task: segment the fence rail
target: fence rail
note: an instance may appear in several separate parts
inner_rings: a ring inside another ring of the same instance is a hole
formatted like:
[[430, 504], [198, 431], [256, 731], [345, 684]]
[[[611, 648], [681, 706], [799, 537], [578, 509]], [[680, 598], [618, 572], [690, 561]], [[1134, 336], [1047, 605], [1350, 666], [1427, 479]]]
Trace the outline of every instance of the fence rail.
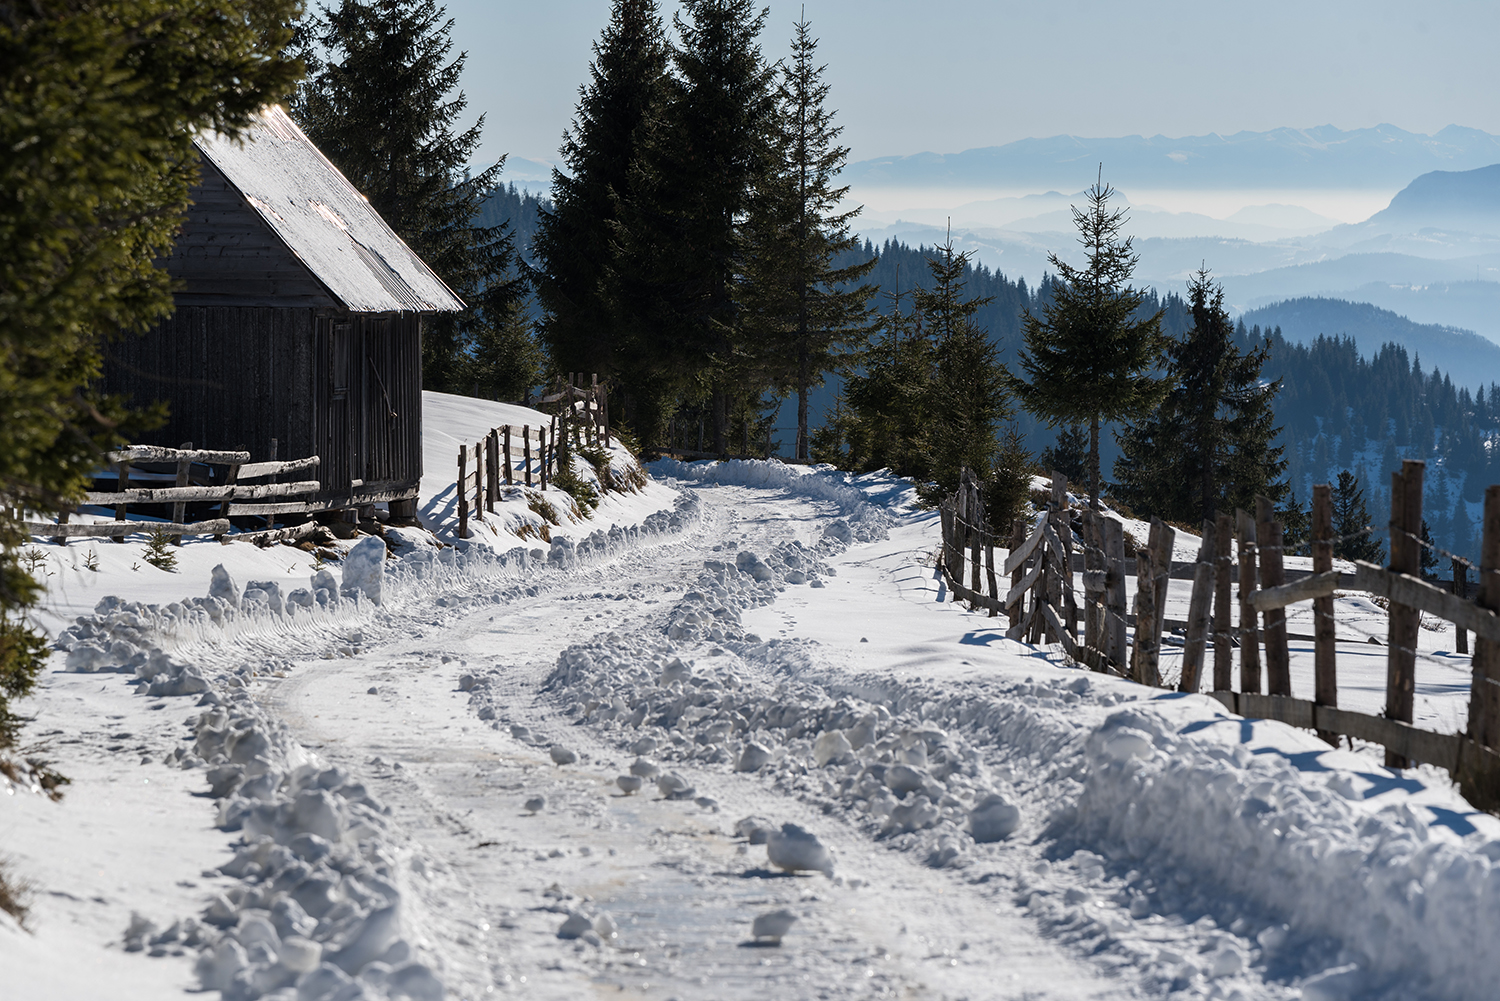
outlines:
[[[23, 520], [22, 525], [32, 536], [59, 540], [71, 537], [110, 537], [122, 542], [127, 535], [148, 531], [166, 531], [179, 544], [183, 536], [212, 535], [221, 539], [229, 534], [232, 517], [265, 517], [268, 529], [234, 535], [235, 541], [282, 541], [316, 530], [314, 523], [275, 530], [275, 514], [310, 514], [323, 508], [314, 502], [294, 499], [318, 493], [322, 488], [319, 480], [302, 480], [285, 483], [248, 483], [243, 481], [309, 472], [320, 467], [320, 456], [249, 463], [249, 452], [195, 449], [187, 442], [179, 449], [135, 444], [106, 454], [113, 470], [95, 475], [95, 482], [114, 480], [115, 490], [89, 490], [84, 495], [83, 504], [114, 508], [115, 520], [90, 524], [70, 522], [71, 513], [64, 512], [56, 524]], [[171, 519], [165, 522], [130, 521], [127, 517], [131, 505], [172, 505]], [[185, 522], [187, 504], [218, 504], [218, 518]], [[157, 485], [167, 473], [143, 473], [139, 465], [175, 465], [173, 485]], [[193, 467], [207, 467], [207, 483], [193, 483]], [[154, 485], [132, 486], [132, 482]]]
[[[1268, 498], [1258, 497], [1254, 516], [1243, 510], [1205, 522], [1197, 561], [1172, 564], [1174, 530], [1153, 519], [1148, 543], [1135, 559], [1136, 603], [1133, 616], [1126, 610], [1123, 528], [1118, 519], [1083, 512], [1080, 554], [1074, 552], [1065, 478], [1055, 473], [1048, 507], [1032, 522], [1014, 521], [1001, 569], [1012, 579], [1002, 600], [994, 576], [996, 537], [987, 524], [978, 482], [965, 469], [958, 491], [940, 506], [943, 545], [937, 563], [955, 599], [1009, 618], [1011, 639], [1059, 643], [1070, 657], [1092, 668], [1160, 687], [1159, 658], [1166, 624], [1183, 629], [1183, 665], [1177, 690], [1196, 693], [1203, 685], [1212, 646], [1211, 694], [1232, 711], [1314, 730], [1331, 744], [1341, 736], [1381, 744], [1393, 768], [1420, 761], [1447, 768], [1470, 801], [1482, 809], [1500, 811], [1500, 485], [1486, 490], [1479, 598], [1467, 599], [1467, 576], [1455, 559], [1451, 592], [1422, 579], [1419, 572], [1423, 463], [1407, 461], [1393, 479], [1390, 568], [1356, 561], [1354, 575], [1334, 571], [1331, 488], [1321, 484], [1313, 490], [1312, 571], [1289, 581], [1284, 562], [1284, 531]], [[1389, 601], [1387, 708], [1377, 717], [1338, 708], [1334, 590], [1359, 590]], [[1456, 624], [1459, 651], [1467, 651], [1467, 631], [1476, 635], [1467, 733], [1439, 734], [1413, 725], [1417, 631], [1422, 611]], [[1293, 698], [1288, 639], [1314, 642], [1314, 699]], [[1188, 577], [1193, 581], [1187, 619], [1169, 622], [1164, 615], [1167, 582]], [[1308, 600], [1314, 602], [1315, 634], [1292, 636], [1286, 629], [1286, 607]], [[1083, 636], [1078, 635], [1078, 602], [1071, 575], [1082, 557]], [[1235, 561], [1238, 565], [1239, 626], [1231, 625]], [[1234, 650], [1239, 649], [1239, 686], [1234, 690]], [[1130, 651], [1126, 650], [1126, 624], [1135, 626]], [[988, 575], [988, 594], [980, 583], [981, 569]]]

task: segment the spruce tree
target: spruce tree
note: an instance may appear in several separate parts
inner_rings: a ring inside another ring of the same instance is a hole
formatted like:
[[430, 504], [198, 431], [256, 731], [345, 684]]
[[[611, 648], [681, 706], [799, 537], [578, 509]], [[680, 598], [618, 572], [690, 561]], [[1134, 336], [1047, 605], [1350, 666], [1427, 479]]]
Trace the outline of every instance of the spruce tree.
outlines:
[[742, 299], [773, 378], [795, 391], [798, 400], [796, 458], [806, 460], [810, 454], [808, 392], [823, 382], [824, 373], [838, 367], [850, 351], [857, 351], [870, 334], [869, 303], [874, 291], [870, 285], [851, 287], [871, 272], [875, 259], [836, 268], [832, 261], [860, 245], [848, 227], [860, 209], [838, 212], [849, 188], [834, 183], [849, 150], [836, 142], [843, 129], [833, 124], [833, 111], [824, 106], [830, 89], [822, 77], [825, 67], [815, 64], [817, 42], [805, 18], [796, 23], [790, 60], [784, 65], [777, 94], [779, 127], [775, 136], [776, 166], [758, 187], [747, 219], [747, 274]]
[[1271, 444], [1278, 431], [1272, 404], [1281, 381], [1263, 384], [1259, 373], [1269, 355], [1269, 343], [1244, 352], [1237, 347], [1235, 326], [1223, 305], [1223, 291], [1203, 268], [1190, 281], [1188, 300], [1194, 325], [1182, 338], [1167, 341], [1170, 388], [1159, 407], [1148, 416], [1130, 424], [1117, 437], [1123, 452], [1115, 467], [1117, 495], [1139, 512], [1181, 522], [1195, 523], [1212, 519], [1218, 510], [1251, 509], [1258, 494], [1279, 502], [1290, 489], [1280, 478], [1287, 467], [1282, 447]]
[[571, 127], [564, 134], [560, 153], [568, 171], [553, 169], [552, 180], [553, 208], [541, 212], [533, 248], [536, 264], [531, 276], [544, 313], [538, 331], [557, 370], [594, 373], [620, 382], [626, 420], [637, 427], [636, 403], [649, 377], [637, 363], [639, 356], [624, 340], [629, 329], [607, 295], [606, 280], [613, 262], [620, 202], [632, 199], [632, 171], [637, 167], [649, 117], [660, 110], [669, 52], [655, 0], [615, 0], [609, 23], [594, 46], [589, 81], [582, 89]]
[[955, 252], [950, 239], [940, 250], [940, 256], [927, 260], [935, 284], [932, 289], [915, 289], [916, 304], [925, 319], [933, 345], [934, 364], [927, 411], [930, 419], [928, 441], [932, 459], [931, 476], [946, 493], [957, 489], [963, 466], [983, 478], [990, 478], [999, 450], [998, 423], [1010, 418], [1013, 412], [995, 345], [973, 319], [976, 312], [993, 301], [988, 297], [964, 298], [965, 276], [968, 265], [968, 254]]
[[[745, 242], [742, 224], [751, 207], [752, 195], [774, 169], [775, 69], [764, 61], [757, 40], [767, 14], [748, 0], [684, 0], [673, 22], [682, 44], [671, 53], [675, 74], [667, 79], [661, 110], [642, 127], [645, 140], [615, 224], [618, 248], [609, 283], [615, 309], [631, 326], [630, 343], [657, 382], [655, 394], [703, 392], [712, 410], [713, 452], [727, 452], [731, 394], [753, 389], [735, 381], [735, 374], [746, 371], [748, 347], [737, 284], [745, 273]], [[639, 428], [645, 442], [657, 429]]]
[[[426, 387], [453, 392], [471, 392], [482, 377], [493, 384], [497, 381], [483, 370], [507, 357], [534, 365], [537, 356], [525, 348], [529, 335], [519, 317], [527, 290], [517, 270], [510, 226], [484, 227], [475, 224], [484, 201], [496, 187], [504, 159], [471, 177], [467, 168], [483, 133], [484, 115], [462, 133], [454, 129], [468, 102], [457, 87], [468, 53], [449, 59], [453, 21], [434, 0], [342, 0], [335, 9], [326, 7], [299, 26], [299, 43], [310, 72], [290, 111], [311, 139], [421, 258], [469, 305], [463, 312], [436, 317], [423, 326], [423, 380]], [[517, 381], [532, 384], [536, 371], [518, 373]]]
[[1027, 379], [1010, 372], [1009, 384], [1025, 410], [1051, 425], [1085, 423], [1091, 432], [1088, 465], [1091, 506], [1098, 510], [1100, 499], [1099, 427], [1105, 421], [1137, 419], [1155, 407], [1170, 385], [1156, 373], [1165, 346], [1160, 311], [1146, 318], [1137, 316], [1149, 293], [1129, 285], [1138, 261], [1130, 238], [1120, 236], [1126, 217], [1123, 209], [1109, 210], [1109, 200], [1115, 191], [1101, 180], [1089, 189], [1086, 211], [1073, 207], [1074, 223], [1086, 255], [1086, 266], [1077, 269], [1053, 253], [1048, 260], [1057, 273], [1052, 283], [1052, 299], [1044, 304], [1040, 318], [1028, 310], [1023, 319], [1024, 348], [1019, 359]]
[[1384, 548], [1374, 536], [1371, 516], [1366, 507], [1364, 491], [1354, 474], [1346, 469], [1339, 473], [1333, 492], [1333, 529], [1335, 538], [1334, 555], [1342, 559], [1351, 560], [1359, 559], [1378, 564], [1384, 562]]
[[929, 410], [935, 398], [931, 390], [935, 376], [936, 354], [920, 310], [912, 308], [903, 313], [903, 301], [912, 293], [884, 292], [890, 301], [888, 311], [878, 322], [877, 335], [848, 374], [841, 402], [847, 410], [834, 416], [840, 419], [841, 439], [847, 446], [848, 467], [866, 472], [886, 468], [902, 476], [924, 480], [930, 477], [933, 462], [928, 433], [936, 416]]
[[1069, 479], [1072, 484], [1081, 485], [1086, 478], [1088, 469], [1087, 461], [1089, 442], [1088, 436], [1083, 426], [1077, 423], [1060, 427], [1055, 444], [1042, 452], [1040, 462], [1046, 472], [1060, 472]]

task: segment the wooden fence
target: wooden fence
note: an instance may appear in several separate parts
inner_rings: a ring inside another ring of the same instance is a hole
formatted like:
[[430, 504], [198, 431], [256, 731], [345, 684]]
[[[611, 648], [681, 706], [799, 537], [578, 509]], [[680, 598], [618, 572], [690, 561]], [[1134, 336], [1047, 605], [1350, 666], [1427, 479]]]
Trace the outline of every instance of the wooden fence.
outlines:
[[[114, 508], [114, 520], [89, 524], [70, 521], [70, 514], [63, 513], [56, 524], [22, 521], [23, 527], [34, 537], [47, 537], [60, 542], [69, 537], [111, 537], [121, 543], [128, 534], [166, 530], [179, 545], [183, 536], [212, 535], [221, 540], [230, 532], [230, 518], [250, 516], [264, 517], [268, 529], [229, 536], [236, 541], [282, 541], [317, 529], [316, 522], [279, 529], [274, 527], [277, 514], [311, 514], [317, 506], [301, 498], [318, 493], [322, 486], [317, 479], [274, 483], [275, 478], [318, 469], [320, 457], [251, 463], [249, 452], [193, 449], [189, 442], [180, 449], [135, 445], [108, 454], [111, 472], [95, 475], [95, 486], [112, 482], [114, 489], [87, 491], [83, 504]], [[127, 521], [130, 506], [171, 504], [170, 522]], [[183, 521], [189, 505], [217, 504], [217, 517], [190, 523]], [[170, 486], [165, 479], [173, 473], [144, 470], [143, 466], [172, 467], [176, 471]]]
[[457, 460], [456, 500], [460, 538], [469, 538], [469, 516], [481, 521], [500, 499], [502, 486], [514, 486], [519, 478], [527, 488], [536, 485], [545, 490], [556, 465], [556, 432], [549, 438], [549, 427], [505, 425], [492, 429], [477, 443], [460, 447]]
[[[1214, 649], [1210, 694], [1239, 715], [1277, 720], [1316, 731], [1331, 744], [1341, 736], [1382, 744], [1392, 768], [1418, 761], [1446, 767], [1474, 805], [1494, 812], [1500, 805], [1500, 485], [1486, 490], [1478, 601], [1467, 600], [1466, 575], [1455, 557], [1454, 585], [1448, 591], [1420, 577], [1423, 462], [1407, 461], [1393, 477], [1390, 567], [1356, 562], [1354, 575], [1334, 571], [1331, 487], [1315, 486], [1312, 519], [1312, 572], [1293, 576], [1284, 567], [1283, 529], [1268, 498], [1258, 497], [1254, 516], [1242, 510], [1205, 523], [1197, 560], [1173, 567], [1174, 529], [1153, 519], [1149, 541], [1134, 559], [1137, 584], [1135, 616], [1126, 613], [1123, 527], [1118, 520], [1084, 512], [1081, 520], [1083, 636], [1078, 638], [1077, 596], [1071, 583], [1076, 559], [1064, 478], [1054, 473], [1050, 502], [1033, 523], [1015, 521], [1000, 573], [1011, 576], [1009, 590], [1001, 598], [994, 569], [996, 537], [987, 524], [979, 485], [966, 469], [958, 492], [940, 506], [943, 546], [938, 562], [955, 598], [1009, 617], [1009, 637], [1030, 642], [1057, 642], [1077, 662], [1154, 687], [1163, 684], [1159, 667], [1167, 582], [1190, 568], [1191, 590], [1178, 691], [1197, 692], [1203, 685], [1209, 645]], [[1338, 708], [1334, 594], [1337, 589], [1359, 590], [1388, 600], [1387, 710], [1379, 717]], [[1422, 611], [1455, 623], [1462, 650], [1469, 630], [1476, 634], [1467, 733], [1446, 735], [1412, 726], [1418, 628]], [[1300, 601], [1313, 601], [1314, 619], [1314, 642], [1314, 692], [1311, 701], [1293, 695], [1285, 608]], [[1234, 563], [1238, 563], [1239, 626], [1232, 626]], [[1126, 628], [1133, 620], [1135, 630], [1127, 661]], [[1234, 650], [1239, 649], [1238, 689], [1234, 683]], [[981, 567], [989, 587], [981, 588]]]
[[570, 373], [565, 381], [560, 381], [551, 393], [544, 395], [540, 401], [542, 405], [561, 404], [554, 416], [554, 434], [560, 432], [569, 436], [574, 447], [608, 447], [610, 443], [607, 385], [599, 382], [597, 374], [593, 374], [589, 383], [585, 384], [582, 373]]

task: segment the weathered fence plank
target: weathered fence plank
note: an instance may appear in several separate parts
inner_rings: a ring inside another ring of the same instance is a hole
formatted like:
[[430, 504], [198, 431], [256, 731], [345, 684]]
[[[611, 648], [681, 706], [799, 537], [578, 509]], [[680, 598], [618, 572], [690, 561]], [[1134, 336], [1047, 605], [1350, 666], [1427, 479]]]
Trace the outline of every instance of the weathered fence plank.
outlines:
[[1203, 525], [1202, 540], [1191, 596], [1179, 691], [1196, 693], [1199, 689], [1210, 622], [1216, 570], [1215, 532], [1213, 522], [1205, 521]]
[[1250, 693], [1259, 693], [1261, 689], [1258, 614], [1248, 598], [1257, 589], [1256, 528], [1254, 521], [1247, 512], [1238, 509], [1235, 514], [1239, 568], [1239, 585], [1240, 691]]
[[[1392, 473], [1390, 529], [1390, 571], [1420, 577], [1420, 552], [1419, 543], [1422, 521], [1422, 485], [1425, 463], [1418, 460], [1403, 460], [1402, 470]], [[1418, 608], [1392, 598], [1389, 610], [1386, 716], [1391, 719], [1411, 724], [1413, 718], [1416, 653], [1420, 616]], [[1386, 763], [1388, 767], [1408, 767], [1408, 758], [1387, 748]]]
[[1212, 688], [1216, 690], [1232, 689], [1233, 648], [1231, 619], [1232, 615], [1232, 566], [1233, 530], [1231, 517], [1226, 513], [1217, 513], [1215, 523], [1216, 545], [1215, 601], [1214, 612], [1214, 678]]

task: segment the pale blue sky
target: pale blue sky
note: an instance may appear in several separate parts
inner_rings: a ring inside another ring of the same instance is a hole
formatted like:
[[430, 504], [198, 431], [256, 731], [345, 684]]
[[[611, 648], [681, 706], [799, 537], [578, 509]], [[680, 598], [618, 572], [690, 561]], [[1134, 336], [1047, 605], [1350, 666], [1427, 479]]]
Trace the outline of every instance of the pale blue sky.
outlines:
[[[925, 151], [951, 152], [1039, 135], [1181, 135], [1331, 124], [1347, 130], [1386, 122], [1428, 134], [1452, 122], [1500, 133], [1500, 62], [1493, 54], [1500, 31], [1500, 3], [1471, 0], [1262, 0], [1230, 4], [1213, 0], [1049, 0], [1043, 3], [984, 2], [980, 0], [806, 0], [807, 15], [813, 21], [852, 159]], [[608, 0], [447, 0], [457, 46], [471, 53], [464, 84], [474, 112], [488, 113], [482, 161], [503, 153], [551, 161], [572, 112], [597, 37], [609, 14]], [[772, 2], [764, 50], [779, 58], [803, 2]]]

